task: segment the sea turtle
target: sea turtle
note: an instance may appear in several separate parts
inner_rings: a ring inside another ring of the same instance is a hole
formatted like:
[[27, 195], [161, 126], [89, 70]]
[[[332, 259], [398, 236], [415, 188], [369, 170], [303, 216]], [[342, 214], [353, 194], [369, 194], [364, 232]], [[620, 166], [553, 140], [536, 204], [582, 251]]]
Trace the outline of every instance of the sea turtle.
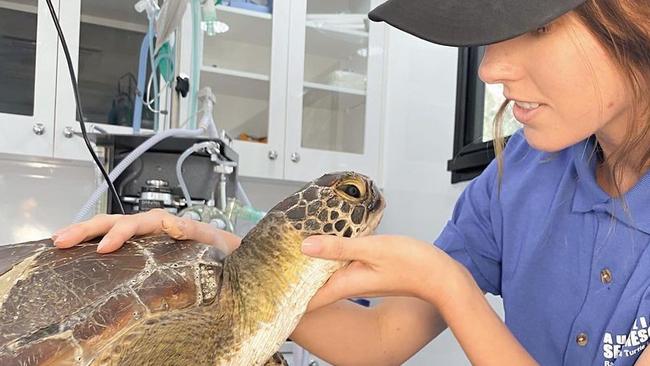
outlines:
[[313, 234], [328, 234], [352, 237], [365, 235], [374, 230], [382, 216], [384, 201], [379, 190], [367, 177], [351, 172], [324, 175], [276, 205], [243, 239], [240, 247], [224, 259], [217, 247], [188, 241], [176, 241], [166, 236], [134, 238], [114, 254], [96, 255], [96, 240], [67, 250], [55, 249], [49, 239], [0, 247], [0, 365], [262, 365], [276, 352], [294, 329], [314, 293], [345, 262], [314, 259], [301, 254], [300, 246], [303, 239]]

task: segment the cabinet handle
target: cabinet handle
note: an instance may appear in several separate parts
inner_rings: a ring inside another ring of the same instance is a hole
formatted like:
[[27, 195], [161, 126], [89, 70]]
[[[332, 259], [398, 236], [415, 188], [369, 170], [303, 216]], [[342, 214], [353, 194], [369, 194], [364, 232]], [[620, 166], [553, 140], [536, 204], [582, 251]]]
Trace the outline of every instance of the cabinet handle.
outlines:
[[293, 152], [295, 153], [292, 153], [290, 158], [292, 162], [297, 163], [300, 161], [300, 156], [297, 152]]
[[45, 132], [45, 126], [41, 123], [38, 123], [34, 124], [32, 129], [34, 134], [39, 135], [39, 136], [44, 134]]
[[72, 138], [74, 134], [74, 131], [72, 127], [68, 126], [66, 128], [65, 126], [63, 133], [65, 138]]
[[277, 159], [278, 155], [277, 151], [273, 150], [270, 150], [268, 153], [268, 158], [273, 161]]

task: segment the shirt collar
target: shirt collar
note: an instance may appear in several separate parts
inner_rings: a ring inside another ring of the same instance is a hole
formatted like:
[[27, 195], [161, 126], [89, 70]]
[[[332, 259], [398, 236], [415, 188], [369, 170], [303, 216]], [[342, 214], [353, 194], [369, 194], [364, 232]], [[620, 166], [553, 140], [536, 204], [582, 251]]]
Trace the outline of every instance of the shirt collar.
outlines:
[[[633, 188], [626, 193], [622, 199], [611, 198], [598, 184], [595, 175], [597, 156], [595, 149], [595, 138], [592, 137], [575, 145], [571, 149], [577, 176], [576, 192], [574, 196], [572, 208], [574, 212], [607, 212], [617, 219], [632, 227], [636, 228], [650, 235], [650, 172], [646, 173], [636, 184]], [[627, 203], [627, 208], [623, 205]]]

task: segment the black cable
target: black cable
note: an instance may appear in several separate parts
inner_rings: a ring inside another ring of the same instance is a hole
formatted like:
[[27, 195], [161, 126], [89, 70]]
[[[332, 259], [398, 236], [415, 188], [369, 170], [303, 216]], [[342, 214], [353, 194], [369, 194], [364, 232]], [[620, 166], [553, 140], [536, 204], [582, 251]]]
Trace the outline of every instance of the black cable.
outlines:
[[93, 149], [88, 139], [85, 124], [78, 88], [78, 82], [74, 70], [66, 41], [65, 40], [61, 27], [53, 6], [51, 0], [46, 0], [52, 19], [57, 30], [60, 41], [61, 41], [66, 58], [76, 101], [77, 113], [82, 134], [84, 141], [93, 159], [100, 170], [111, 192], [116, 203], [117, 203], [121, 213], [126, 214], [116, 190], [107, 173]]

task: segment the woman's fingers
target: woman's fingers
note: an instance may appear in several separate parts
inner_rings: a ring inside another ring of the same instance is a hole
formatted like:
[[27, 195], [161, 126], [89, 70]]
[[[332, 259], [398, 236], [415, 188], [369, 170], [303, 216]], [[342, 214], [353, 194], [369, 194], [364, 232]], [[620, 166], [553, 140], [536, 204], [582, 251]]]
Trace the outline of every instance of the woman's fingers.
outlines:
[[172, 215], [163, 210], [156, 209], [148, 212], [132, 215], [98, 215], [89, 220], [69, 226], [54, 233], [52, 236], [55, 246], [62, 248], [68, 248], [99, 236], [105, 235], [98, 247], [98, 252], [103, 253], [111, 252], [122, 246], [125, 241], [135, 235], [155, 234], [161, 232], [161, 223], [164, 218]]
[[113, 227], [106, 233], [99, 243], [97, 249], [97, 253], [110, 253], [120, 248], [123, 244], [137, 233], [138, 229], [138, 224], [136, 220], [127, 220], [124, 218], [117, 221]]
[[309, 311], [322, 307], [343, 299], [357, 297], [375, 297], [381, 295], [372, 290], [375, 286], [376, 279], [370, 268], [365, 264], [358, 262], [352, 262], [350, 265], [335, 272], [319, 290], [311, 300], [308, 306]]
[[174, 216], [163, 210], [156, 209], [143, 213], [122, 216], [114, 224], [98, 244], [97, 252], [102, 253], [107, 253], [112, 252], [118, 249], [128, 240], [132, 237], [138, 235], [146, 235], [157, 234], [161, 232], [162, 223], [166, 218]]
[[342, 273], [347, 269], [341, 269], [333, 274], [325, 285], [322, 286], [311, 299], [308, 305], [307, 311], [311, 311], [318, 308], [325, 306], [347, 297], [346, 292], [348, 292], [345, 287], [340, 285], [343, 276]]
[[118, 249], [133, 236], [157, 234], [163, 231], [173, 238], [181, 240], [194, 240], [216, 246], [226, 254], [230, 253], [239, 246], [241, 239], [232, 234], [221, 231], [208, 224], [194, 221], [187, 218], [179, 218], [161, 209], [155, 209], [150, 211], [133, 215], [98, 215], [87, 221], [69, 226], [53, 234], [52, 238], [56, 246], [60, 248], [68, 248], [85, 241], [99, 236], [104, 235], [97, 248], [98, 253], [109, 253]]
[[165, 217], [162, 222], [162, 230], [171, 237], [178, 240], [194, 240], [203, 243], [216, 246], [227, 255], [235, 248], [229, 248], [226, 242], [221, 236], [222, 232], [209, 224], [201, 222], [194, 221], [188, 218], [184, 218], [172, 216], [168, 217]]
[[383, 238], [379, 236], [372, 236], [349, 239], [349, 238], [327, 235], [319, 235], [306, 238], [302, 245], [302, 252], [307, 255], [314, 257], [325, 259], [347, 261], [358, 260], [366, 262], [374, 258], [378, 252], [376, 247], [382, 244]]
[[120, 217], [120, 215], [98, 215], [89, 220], [68, 226], [56, 232], [52, 236], [52, 238], [54, 245], [60, 248], [68, 248], [87, 240], [89, 240], [104, 234], [111, 228]]

